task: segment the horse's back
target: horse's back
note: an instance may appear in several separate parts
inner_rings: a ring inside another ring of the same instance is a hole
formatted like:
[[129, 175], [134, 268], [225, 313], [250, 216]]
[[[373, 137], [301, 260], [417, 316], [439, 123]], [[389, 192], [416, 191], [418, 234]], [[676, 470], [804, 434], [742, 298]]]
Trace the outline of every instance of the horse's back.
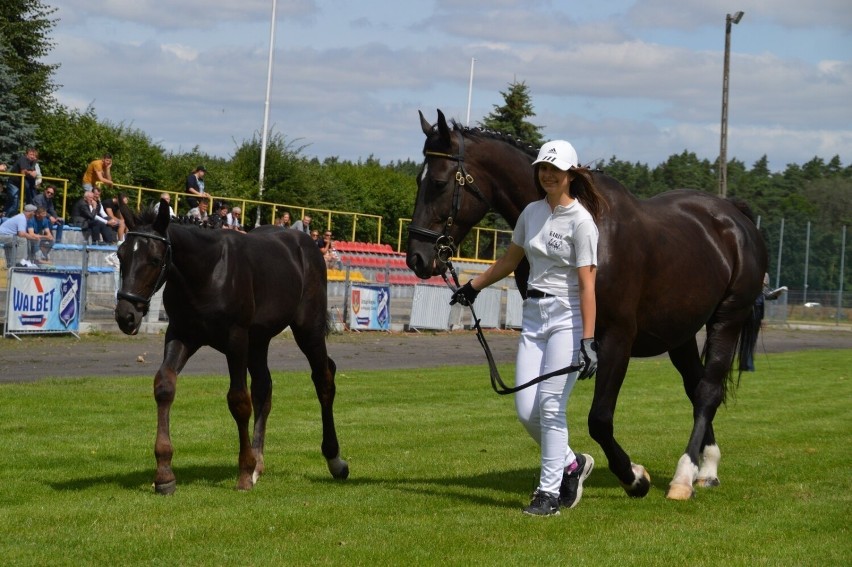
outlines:
[[638, 199], [613, 179], [605, 177], [599, 185], [609, 204], [600, 223], [599, 273], [597, 279], [599, 323], [602, 328], [636, 329], [633, 355], [638, 356], [660, 354], [693, 337], [708, 320], [717, 315], [721, 306], [733, 311], [750, 307], [761, 288], [763, 274], [766, 268], [766, 250], [757, 227], [747, 213], [730, 201], [696, 190], [674, 190], [646, 199]]

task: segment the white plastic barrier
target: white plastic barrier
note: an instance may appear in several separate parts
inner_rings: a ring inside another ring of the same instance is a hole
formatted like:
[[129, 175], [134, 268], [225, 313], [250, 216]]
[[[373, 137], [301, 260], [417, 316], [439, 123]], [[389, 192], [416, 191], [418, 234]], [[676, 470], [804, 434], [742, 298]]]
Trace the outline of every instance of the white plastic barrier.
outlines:
[[412, 303], [409, 327], [413, 330], [420, 329], [448, 330], [451, 307], [449, 303], [452, 293], [448, 287], [427, 285], [415, 285]]

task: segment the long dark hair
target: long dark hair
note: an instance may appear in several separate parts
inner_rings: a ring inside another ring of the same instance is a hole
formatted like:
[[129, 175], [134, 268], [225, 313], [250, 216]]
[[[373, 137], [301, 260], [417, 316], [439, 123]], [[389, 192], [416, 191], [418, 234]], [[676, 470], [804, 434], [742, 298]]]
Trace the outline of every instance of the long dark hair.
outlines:
[[569, 188], [569, 192], [572, 197], [580, 201], [589, 212], [597, 223], [604, 209], [609, 207], [609, 204], [598, 190], [594, 182], [591, 172], [587, 167], [577, 166], [569, 170], [573, 175]]

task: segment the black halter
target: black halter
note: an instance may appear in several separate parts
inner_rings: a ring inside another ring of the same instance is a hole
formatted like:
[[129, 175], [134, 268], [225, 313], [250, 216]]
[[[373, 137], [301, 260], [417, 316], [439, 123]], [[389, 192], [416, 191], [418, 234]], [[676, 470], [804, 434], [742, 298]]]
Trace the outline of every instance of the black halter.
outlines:
[[160, 271], [155, 285], [151, 292], [146, 297], [140, 294], [131, 293], [120, 290], [116, 293], [119, 300], [123, 299], [133, 303], [143, 305], [143, 311], [147, 314], [151, 299], [156, 292], [161, 288], [164, 283], [170, 266], [172, 261], [172, 246], [168, 238], [160, 236], [156, 234], [141, 232], [128, 232], [125, 238], [132, 236], [147, 238], [164, 242], [166, 245], [166, 251], [162, 263], [159, 267]]
[[475, 183], [472, 175], [468, 173], [465, 167], [464, 146], [464, 138], [461, 131], [457, 129], [459, 152], [455, 155], [443, 152], [425, 151], [423, 155], [448, 159], [458, 164], [454, 181], [454, 188], [451, 213], [446, 219], [442, 232], [438, 232], [427, 228], [420, 227], [410, 224], [408, 229], [409, 233], [436, 240], [434, 246], [437, 257], [442, 263], [447, 264], [449, 260], [456, 252], [456, 246], [449, 232], [461, 207], [462, 189], [469, 188], [474, 195], [490, 207], [488, 200]]

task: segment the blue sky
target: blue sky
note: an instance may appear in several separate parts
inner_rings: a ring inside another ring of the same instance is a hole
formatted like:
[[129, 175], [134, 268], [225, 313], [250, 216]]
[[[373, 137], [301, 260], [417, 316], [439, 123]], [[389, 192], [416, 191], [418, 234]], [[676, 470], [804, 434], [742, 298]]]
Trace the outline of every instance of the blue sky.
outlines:
[[[751, 165], [765, 154], [772, 170], [838, 155], [845, 166], [852, 163], [852, 5], [846, 0], [738, 0], [631, 1], [461, 0], [414, 1], [278, 0], [270, 126], [310, 157], [356, 160], [373, 156], [383, 162], [420, 158], [423, 140], [417, 110], [434, 122], [437, 110], [466, 123], [472, 58], [474, 62], [469, 122], [474, 125], [504, 100], [501, 94], [515, 80], [527, 83], [536, 114], [530, 121], [543, 127], [545, 138], [566, 138], [577, 147], [581, 161], [615, 158], [654, 166], [686, 149], [709, 161], [718, 157], [726, 12], [745, 11], [742, 21], [732, 29], [727, 156]], [[44, 0], [56, 9], [55, 46], [47, 61], [61, 64], [57, 76], [59, 102], [82, 110], [91, 104], [100, 118], [140, 128], [169, 151], [188, 151], [197, 146], [202, 152], [225, 157], [263, 129], [272, 0]]]

